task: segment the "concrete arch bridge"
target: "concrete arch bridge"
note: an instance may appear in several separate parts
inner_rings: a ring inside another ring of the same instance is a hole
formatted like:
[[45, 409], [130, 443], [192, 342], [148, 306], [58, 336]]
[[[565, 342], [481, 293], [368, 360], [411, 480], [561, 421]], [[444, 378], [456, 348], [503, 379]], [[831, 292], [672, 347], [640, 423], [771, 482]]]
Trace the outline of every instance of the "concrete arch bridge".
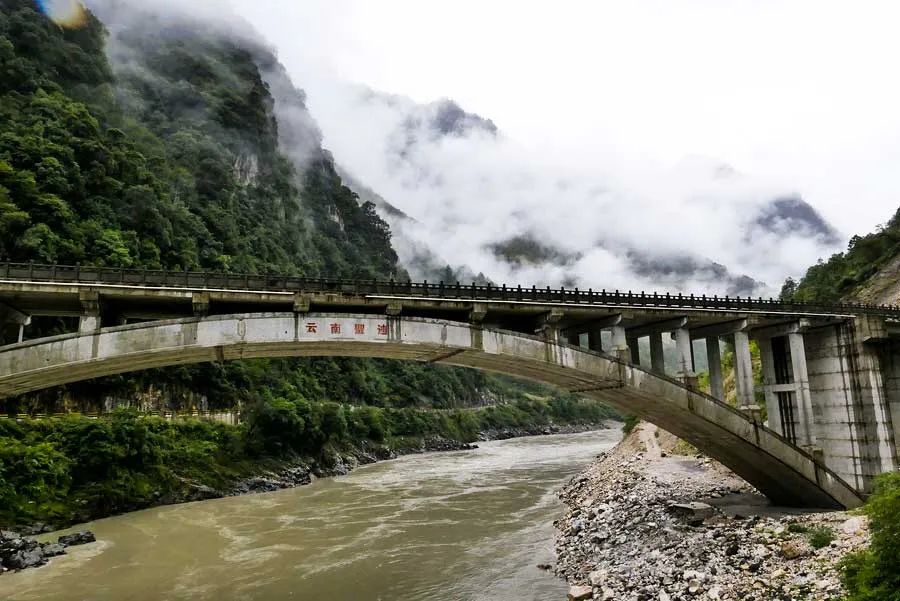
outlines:
[[[0, 334], [0, 399], [105, 375], [170, 365], [246, 358], [331, 355], [392, 358], [477, 368], [532, 379], [605, 401], [667, 429], [734, 470], [778, 504], [826, 508], [859, 506], [878, 473], [897, 469], [900, 426], [900, 311], [896, 307], [795, 305], [771, 300], [536, 288], [336, 280], [0, 263]], [[72, 333], [27, 340], [31, 318], [39, 316], [71, 317]], [[740, 410], [723, 402], [722, 338], [734, 346], [733, 367]], [[698, 390], [694, 358], [699, 351], [705, 357], [710, 376], [709, 394]], [[754, 375], [750, 350], [751, 338], [760, 346], [763, 373]], [[756, 397], [765, 398], [766, 423]]]

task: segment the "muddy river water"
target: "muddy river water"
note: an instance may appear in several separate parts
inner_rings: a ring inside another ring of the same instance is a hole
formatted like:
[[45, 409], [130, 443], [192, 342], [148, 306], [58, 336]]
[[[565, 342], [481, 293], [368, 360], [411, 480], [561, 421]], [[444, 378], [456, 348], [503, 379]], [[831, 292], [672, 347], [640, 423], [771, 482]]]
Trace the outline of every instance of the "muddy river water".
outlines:
[[97, 521], [83, 526], [94, 531], [100, 542], [70, 549], [70, 553], [39, 569], [0, 576], [0, 599], [22, 601], [107, 601], [194, 600], [237, 601], [322, 600], [335, 601], [420, 600], [549, 601], [565, 599], [566, 585], [535, 565], [553, 562], [554, 521], [563, 511], [554, 491], [598, 454], [614, 445], [622, 434], [616, 429], [578, 434], [545, 436], [484, 443], [475, 451], [415, 455], [360, 468], [346, 477], [319, 480], [308, 486], [276, 492], [157, 508]]

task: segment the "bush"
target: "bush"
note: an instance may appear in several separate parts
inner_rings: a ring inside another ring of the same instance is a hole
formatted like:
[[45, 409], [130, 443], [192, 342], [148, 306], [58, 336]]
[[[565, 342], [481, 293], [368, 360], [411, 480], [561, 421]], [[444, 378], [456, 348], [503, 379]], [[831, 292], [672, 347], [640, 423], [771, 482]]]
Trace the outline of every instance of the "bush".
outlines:
[[624, 417], [624, 422], [622, 428], [623, 433], [626, 435], [630, 434], [640, 421], [639, 417], [632, 415], [628, 415]]
[[842, 565], [844, 583], [849, 593], [846, 601], [900, 601], [900, 473], [892, 473], [880, 476], [877, 481], [875, 491], [864, 509], [870, 520], [871, 543], [869, 549], [849, 555], [844, 560]]
[[835, 533], [830, 527], [824, 526], [817, 526], [808, 530], [807, 534], [807, 538], [811, 546], [816, 549], [821, 549], [831, 544], [835, 537]]

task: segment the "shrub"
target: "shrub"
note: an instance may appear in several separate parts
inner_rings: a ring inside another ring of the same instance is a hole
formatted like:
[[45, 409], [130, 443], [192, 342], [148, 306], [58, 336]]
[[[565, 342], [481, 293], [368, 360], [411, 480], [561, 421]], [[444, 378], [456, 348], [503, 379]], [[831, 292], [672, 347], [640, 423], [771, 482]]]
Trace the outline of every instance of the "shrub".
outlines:
[[622, 427], [622, 430], [625, 435], [629, 435], [640, 421], [640, 419], [636, 416], [630, 415], [624, 416], [624, 423]]
[[900, 473], [892, 473], [879, 476], [874, 493], [864, 509], [870, 519], [871, 544], [869, 549], [852, 554], [846, 557], [842, 563], [844, 583], [849, 593], [846, 601], [900, 601]]
[[821, 549], [831, 544], [835, 537], [835, 533], [830, 527], [824, 526], [818, 526], [809, 529], [807, 533], [807, 538], [811, 546], [816, 549]]

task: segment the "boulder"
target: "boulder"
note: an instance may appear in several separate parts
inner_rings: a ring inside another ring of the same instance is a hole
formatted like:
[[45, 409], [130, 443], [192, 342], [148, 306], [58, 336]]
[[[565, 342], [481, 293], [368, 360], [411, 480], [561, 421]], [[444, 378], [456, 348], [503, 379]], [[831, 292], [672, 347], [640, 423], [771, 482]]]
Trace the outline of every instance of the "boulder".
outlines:
[[574, 585], [569, 588], [567, 597], [568, 601], [583, 601], [593, 598], [593, 590], [591, 586], [578, 585]]
[[690, 502], [688, 503], [675, 503], [668, 506], [669, 513], [686, 521], [692, 524], [702, 523], [705, 520], [715, 515], [715, 510], [712, 506], [705, 503], [697, 502]]
[[34, 548], [26, 549], [16, 552], [4, 561], [4, 566], [10, 569], [19, 570], [43, 565], [47, 562], [39, 546], [35, 546]]
[[842, 533], [849, 535], [855, 535], [860, 533], [865, 529], [866, 523], [866, 519], [863, 517], [852, 517], [844, 522], [841, 527]]
[[811, 552], [811, 547], [804, 541], [796, 539], [795, 540], [791, 540], [784, 543], [781, 548], [781, 552], [782, 556], [789, 560], [795, 559], [809, 555]]
[[64, 545], [57, 543], [51, 543], [43, 545], [41, 549], [44, 557], [52, 557], [64, 555], [66, 554], [65, 547]]
[[96, 538], [92, 532], [88, 531], [81, 531], [58, 537], [58, 544], [65, 546], [72, 546], [85, 544], [95, 542]]
[[605, 570], [596, 570], [589, 573], [589, 580], [592, 586], [597, 587], [602, 587], [606, 580], [607, 580], [608, 574]]

